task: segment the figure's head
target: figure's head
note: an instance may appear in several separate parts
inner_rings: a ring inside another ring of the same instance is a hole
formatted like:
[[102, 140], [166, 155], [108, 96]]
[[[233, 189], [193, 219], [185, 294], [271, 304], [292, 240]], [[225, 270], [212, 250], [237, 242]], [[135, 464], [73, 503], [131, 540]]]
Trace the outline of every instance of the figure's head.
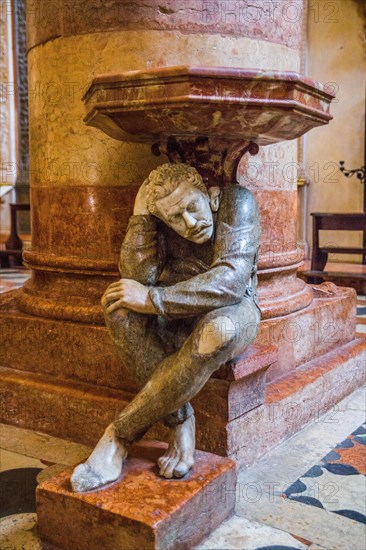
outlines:
[[179, 164], [163, 164], [151, 172], [148, 178], [147, 193], [147, 204], [150, 213], [155, 215], [180, 235], [185, 238], [198, 244], [202, 244], [211, 238], [214, 228], [212, 212], [218, 211], [220, 191], [218, 187], [213, 187], [207, 191], [206, 187], [198, 171], [192, 167], [181, 163]]

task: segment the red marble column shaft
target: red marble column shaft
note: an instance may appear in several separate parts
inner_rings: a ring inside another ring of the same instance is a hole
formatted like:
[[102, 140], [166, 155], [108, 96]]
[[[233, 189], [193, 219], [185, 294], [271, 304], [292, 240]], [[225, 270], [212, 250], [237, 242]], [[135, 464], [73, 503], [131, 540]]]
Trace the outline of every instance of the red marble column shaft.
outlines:
[[[95, 74], [185, 64], [253, 67], [298, 70], [303, 0], [294, 0], [290, 6], [269, 6], [266, 0], [234, 2], [206, 2], [171, 0], [139, 0], [126, 4], [120, 0], [105, 2], [78, 0], [71, 3], [58, 1], [50, 3], [40, 0], [27, 4], [30, 79], [30, 120], [32, 207], [32, 249], [23, 256], [34, 273], [19, 296], [18, 305], [25, 312], [50, 318], [95, 323], [103, 323], [99, 301], [105, 288], [117, 275], [117, 258], [136, 190], [150, 170], [166, 159], [154, 159], [147, 146], [123, 144], [107, 137], [94, 128], [87, 128], [83, 122], [82, 95]], [[295, 276], [300, 259], [296, 251], [296, 189], [280, 189], [257, 186], [254, 190], [261, 208], [263, 242], [260, 261], [260, 297], [264, 318], [287, 314], [305, 307], [311, 302], [311, 291]], [[49, 167], [64, 164], [80, 166], [76, 173], [56, 178]], [[99, 164], [100, 173], [86, 181], [84, 168], [93, 163]], [[119, 162], [120, 171], [116, 177], [112, 164]], [[291, 241], [294, 246], [284, 251]]]

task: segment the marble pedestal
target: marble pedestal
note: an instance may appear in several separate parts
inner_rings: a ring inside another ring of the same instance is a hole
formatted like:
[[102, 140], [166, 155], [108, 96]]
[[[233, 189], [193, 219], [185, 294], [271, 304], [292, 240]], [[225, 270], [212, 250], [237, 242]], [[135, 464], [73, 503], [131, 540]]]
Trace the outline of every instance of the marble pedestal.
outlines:
[[[21, 312], [16, 308], [16, 292], [13, 299], [0, 301], [3, 360], [5, 365], [9, 364], [14, 353], [14, 342], [16, 342], [17, 364], [12, 368], [0, 367], [3, 382], [0, 391], [3, 405], [1, 417], [3, 421], [91, 445], [95, 444], [107, 426], [133, 397], [137, 390], [127, 375], [127, 370], [117, 356], [105, 327], [38, 318]], [[254, 344], [241, 356], [221, 367], [192, 401], [197, 419], [197, 445], [199, 449], [225, 456], [229, 454], [226, 433], [227, 426], [236, 418], [241, 418], [249, 411], [263, 404], [265, 400], [266, 370], [277, 362], [277, 348], [273, 345]], [[166, 435], [165, 428], [159, 424], [151, 429], [148, 436], [163, 439]], [[24, 333], [28, 335], [28, 339], [23, 338]]]
[[[197, 419], [197, 447], [205, 451], [235, 458], [239, 465], [246, 465], [297, 431], [310, 421], [316, 421], [322, 413], [336, 406], [337, 402], [362, 384], [365, 376], [366, 352], [365, 339], [355, 337], [355, 294], [353, 290], [337, 288], [333, 294], [320, 287], [315, 288], [315, 298], [311, 306], [293, 314], [262, 322], [258, 341], [239, 358], [220, 368], [193, 401]], [[95, 444], [108, 424], [134, 396], [135, 391], [114, 351], [105, 327], [39, 318], [17, 311], [15, 292], [12, 299], [7, 295], [0, 298], [2, 349], [3, 366], [11, 363], [13, 357], [12, 367], [1, 367], [1, 417], [2, 421], [91, 445]], [[163, 440], [166, 435], [164, 427], [158, 424], [146, 435]]]
[[42, 483], [37, 489], [37, 510], [39, 535], [46, 546], [74, 550], [189, 550], [234, 512], [236, 480], [235, 463], [229, 459], [198, 451], [194, 468], [184, 480], [167, 480], [157, 475], [156, 459], [164, 450], [164, 443], [150, 442], [132, 448], [121, 479], [103, 490], [80, 494], [72, 493], [69, 480], [72, 470], [68, 470]]

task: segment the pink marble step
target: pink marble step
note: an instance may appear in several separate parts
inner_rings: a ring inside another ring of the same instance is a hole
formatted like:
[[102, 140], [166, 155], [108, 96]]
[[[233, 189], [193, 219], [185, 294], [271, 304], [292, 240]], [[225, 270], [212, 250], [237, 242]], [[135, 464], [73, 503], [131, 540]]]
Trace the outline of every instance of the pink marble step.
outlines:
[[[229, 382], [211, 379], [206, 386], [206, 400], [198, 395], [193, 403], [196, 409], [197, 427], [197, 448], [225, 456], [231, 456], [240, 464], [250, 464], [271, 448], [295, 433], [310, 421], [318, 421], [322, 414], [363, 383], [365, 377], [366, 349], [364, 337], [356, 339], [308, 363], [282, 379], [267, 386], [267, 401], [247, 411], [242, 411], [243, 399], [231, 388], [214, 387], [221, 382], [228, 386]], [[108, 423], [112, 421], [131, 396], [126, 392], [104, 388], [3, 368], [1, 374], [2, 421], [88, 444], [95, 443]], [[166, 433], [160, 424], [149, 432], [148, 437], [164, 439]], [[228, 405], [234, 407], [232, 415], [228, 416]]]
[[[19, 311], [16, 306], [17, 291], [10, 296], [0, 295], [0, 346], [2, 351], [1, 366], [11, 366], [14, 360], [14, 350], [18, 351], [15, 369], [35, 373], [43, 374], [74, 381], [130, 392], [136, 392], [136, 386], [118, 356], [105, 326], [81, 323], [65, 322], [33, 316]], [[277, 358], [276, 346], [272, 344], [261, 344], [257, 342], [252, 345], [239, 357], [221, 367], [212, 377], [233, 382], [256, 373], [261, 373], [275, 362]]]
[[267, 386], [266, 403], [249, 412], [240, 419], [236, 419], [228, 424], [228, 437], [227, 441], [228, 455], [235, 459], [239, 464], [245, 465], [252, 464], [257, 458], [295, 433], [310, 422], [325, 422], [330, 426], [337, 421], [337, 403], [353, 391], [365, 383], [366, 367], [366, 337], [358, 335], [353, 341], [309, 362], [289, 375]]
[[42, 541], [63, 550], [105, 550], [115, 548], [126, 550], [185, 550], [197, 544], [234, 512], [236, 479], [235, 463], [231, 460], [199, 451], [195, 453], [195, 464], [191, 472], [182, 480], [168, 480], [157, 476], [156, 459], [164, 452], [165, 444], [150, 441], [134, 446], [126, 462], [122, 478], [103, 490], [81, 494], [73, 493], [70, 486], [71, 468], [42, 483], [37, 489], [37, 526]]

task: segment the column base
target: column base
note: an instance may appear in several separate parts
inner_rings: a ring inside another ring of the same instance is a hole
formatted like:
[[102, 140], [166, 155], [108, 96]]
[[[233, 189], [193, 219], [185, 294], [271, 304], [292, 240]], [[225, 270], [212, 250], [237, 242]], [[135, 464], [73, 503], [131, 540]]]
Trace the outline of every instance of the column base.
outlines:
[[50, 546], [65, 550], [99, 550], [115, 548], [126, 550], [180, 550], [191, 548], [198, 543], [234, 512], [236, 479], [235, 463], [229, 459], [198, 451], [195, 455], [195, 464], [191, 472], [182, 480], [168, 480], [158, 476], [156, 460], [164, 451], [166, 445], [156, 442], [146, 442], [133, 447], [125, 465], [121, 479], [102, 490], [82, 494], [72, 493], [70, 485], [71, 470], [67, 470], [40, 484], [37, 489], [37, 506], [38, 530], [42, 541]]
[[[366, 348], [364, 339], [355, 338], [355, 318], [354, 291], [331, 286], [315, 289], [318, 296], [309, 307], [295, 314], [262, 323], [260, 334], [256, 342], [237, 360], [222, 366], [193, 400], [197, 421], [197, 448], [223, 456], [232, 456], [241, 464], [248, 464], [330, 408], [363, 383]], [[2, 421], [91, 445], [95, 444], [106, 427], [133, 397], [136, 390], [114, 352], [105, 327], [43, 319], [18, 312], [14, 307], [14, 292], [1, 296], [2, 307], [3, 365], [12, 365], [2, 368]], [[149, 438], [165, 439], [167, 432], [159, 423], [147, 434]], [[275, 342], [279, 343], [277, 351], [272, 348]]]
[[[317, 421], [322, 414], [336, 405], [340, 400], [363, 384], [365, 380], [366, 348], [366, 338], [358, 338], [300, 367], [287, 376], [267, 385], [265, 401], [263, 385], [253, 383], [253, 375], [229, 383], [225, 380], [210, 379], [205, 389], [200, 392], [192, 402], [195, 409], [197, 424], [197, 448], [223, 456], [229, 456], [235, 459], [239, 465], [247, 465], [254, 462], [257, 458], [298, 431], [310, 421]], [[83, 383], [63, 380], [44, 375], [27, 373], [5, 368], [0, 368], [2, 378], [1, 391], [2, 408], [1, 421], [90, 445], [94, 445], [102, 434], [105, 428], [128, 403], [134, 394]], [[146, 438], [167, 439], [166, 429], [159, 422], [147, 434]], [[260, 370], [257, 380], [261, 380]]]
[[[1, 366], [10, 367], [23, 371], [48, 375], [52, 377], [66, 379], [131, 392], [138, 389], [118, 356], [105, 326], [96, 324], [48, 319], [20, 311], [17, 304], [21, 290], [0, 294], [0, 328]], [[293, 370], [307, 362], [353, 340], [356, 332], [356, 295], [354, 290], [326, 283], [309, 289], [315, 296], [310, 306], [291, 314], [269, 319], [262, 320], [259, 333], [255, 343], [267, 349], [277, 348], [277, 356], [268, 361], [267, 382], [290, 374]], [[215, 378], [223, 378], [214, 374]]]

